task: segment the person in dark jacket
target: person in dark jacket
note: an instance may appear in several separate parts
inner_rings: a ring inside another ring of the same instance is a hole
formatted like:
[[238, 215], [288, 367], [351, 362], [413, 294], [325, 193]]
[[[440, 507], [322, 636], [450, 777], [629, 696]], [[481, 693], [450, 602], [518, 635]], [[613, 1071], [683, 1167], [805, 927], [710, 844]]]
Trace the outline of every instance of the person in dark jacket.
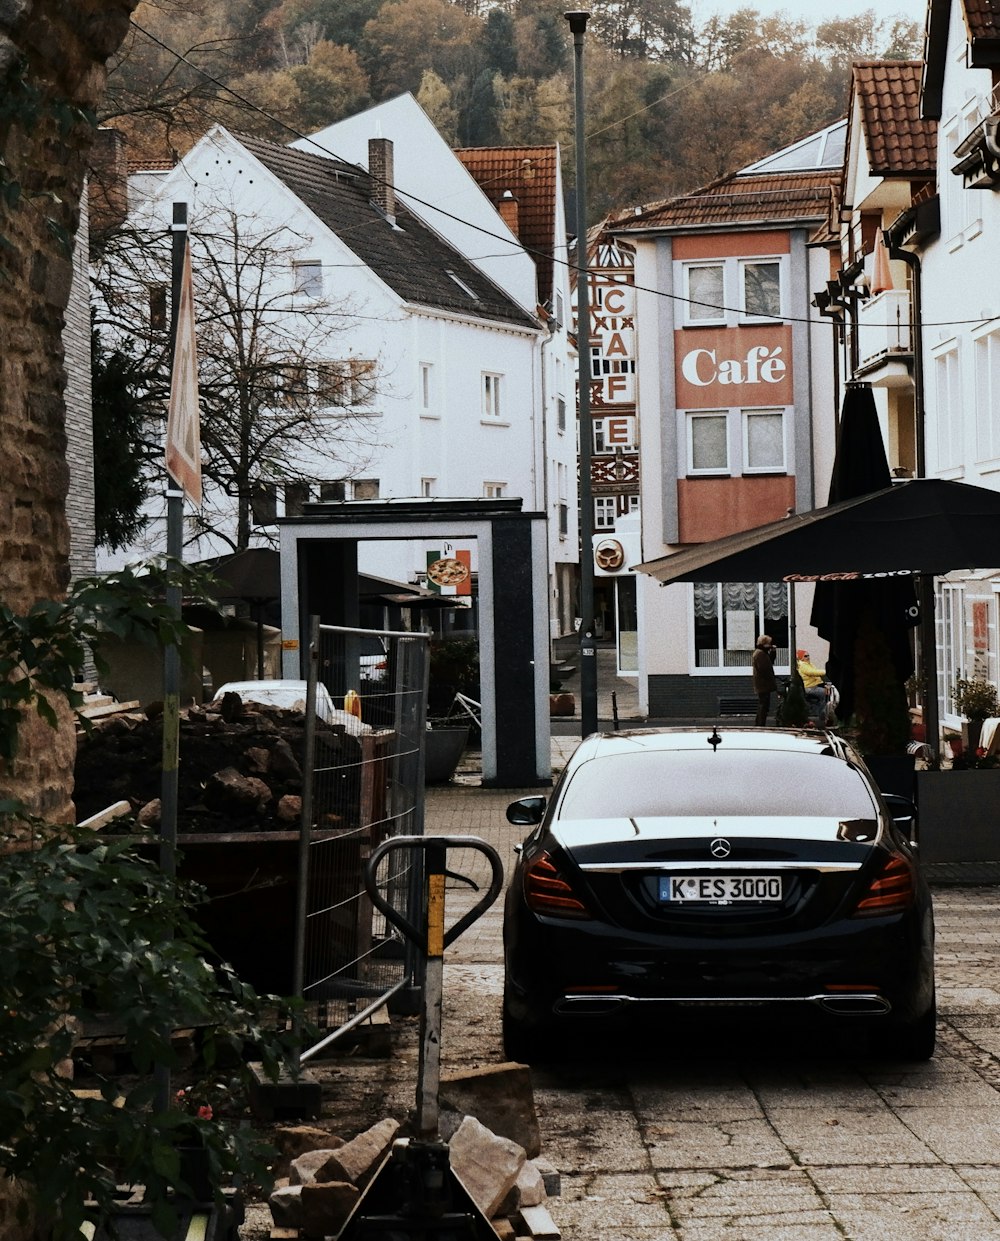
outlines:
[[757, 640], [752, 659], [752, 681], [754, 693], [757, 695], [758, 705], [755, 722], [758, 727], [766, 727], [770, 704], [770, 697], [773, 692], [777, 692], [778, 687], [774, 671], [774, 664], [776, 653], [772, 638], [766, 634], [761, 634]]

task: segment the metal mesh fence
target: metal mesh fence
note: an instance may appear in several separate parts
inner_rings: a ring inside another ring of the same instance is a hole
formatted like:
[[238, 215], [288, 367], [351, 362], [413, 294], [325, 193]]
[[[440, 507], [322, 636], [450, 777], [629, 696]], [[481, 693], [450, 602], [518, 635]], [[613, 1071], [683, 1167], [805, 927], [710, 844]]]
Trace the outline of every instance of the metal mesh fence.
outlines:
[[[390, 836], [423, 834], [423, 740], [425, 728], [428, 641], [425, 635], [319, 626], [309, 673], [316, 678], [316, 705], [311, 769], [307, 774], [308, 840], [304, 830], [300, 877], [301, 928], [299, 945], [301, 988], [309, 1019], [327, 1032], [321, 1042], [303, 1054], [304, 1060], [364, 1019], [411, 979], [413, 962], [403, 938], [373, 906], [364, 888], [363, 869], [374, 848]], [[420, 888], [410, 870], [408, 853], [394, 850], [392, 867], [380, 867], [379, 888], [391, 905], [408, 918]]]

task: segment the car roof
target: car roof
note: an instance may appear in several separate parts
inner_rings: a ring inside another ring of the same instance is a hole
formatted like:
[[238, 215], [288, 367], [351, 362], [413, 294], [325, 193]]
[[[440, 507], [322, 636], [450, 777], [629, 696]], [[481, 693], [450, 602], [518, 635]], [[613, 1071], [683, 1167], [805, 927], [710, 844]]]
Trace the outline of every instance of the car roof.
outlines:
[[773, 753], [790, 751], [836, 757], [849, 761], [859, 762], [859, 757], [849, 744], [836, 734], [821, 730], [741, 727], [724, 725], [700, 725], [634, 729], [595, 733], [584, 739], [572, 756], [571, 763], [627, 752], [663, 752], [683, 750], [700, 750], [713, 743], [717, 751], [728, 749], [749, 752]]

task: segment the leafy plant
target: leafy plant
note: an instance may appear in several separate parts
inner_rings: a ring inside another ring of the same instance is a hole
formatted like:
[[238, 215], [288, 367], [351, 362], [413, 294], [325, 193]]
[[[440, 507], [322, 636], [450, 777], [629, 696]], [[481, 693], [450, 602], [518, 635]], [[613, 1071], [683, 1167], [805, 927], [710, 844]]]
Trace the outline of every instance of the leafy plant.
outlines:
[[[189, 909], [199, 890], [178, 885], [122, 841], [107, 843], [71, 828], [52, 838], [50, 827], [36, 822], [30, 848], [13, 842], [25, 826], [6, 815], [2, 818], [0, 880], [0, 1164], [9, 1175], [35, 1186], [42, 1225], [58, 1238], [78, 1236], [86, 1199], [93, 1198], [103, 1218], [110, 1212], [117, 1183], [143, 1184], [156, 1227], [166, 1235], [175, 1225], [173, 1192], [185, 1193], [178, 1148], [193, 1124], [199, 1128], [214, 1186], [237, 1173], [267, 1183], [267, 1147], [238, 1122], [246, 1070], [238, 1066], [225, 1090], [232, 1118], [192, 1116], [183, 1108], [155, 1108], [154, 1064], [174, 1068], [179, 1060], [170, 1038], [179, 1021], [203, 1029], [200, 1056], [209, 1073], [231, 1062], [241, 1066], [247, 1044], [275, 1077], [292, 1052], [288, 1005], [257, 994], [226, 966], [209, 964], [207, 947]], [[81, 1027], [110, 1015], [115, 1020], [137, 1076], [129, 1085], [98, 1075], [99, 1090], [81, 1098], [63, 1069]]]
[[980, 721], [1000, 715], [1000, 707], [997, 689], [991, 682], [977, 678], [959, 678], [952, 691], [951, 697], [957, 711], [970, 721]]

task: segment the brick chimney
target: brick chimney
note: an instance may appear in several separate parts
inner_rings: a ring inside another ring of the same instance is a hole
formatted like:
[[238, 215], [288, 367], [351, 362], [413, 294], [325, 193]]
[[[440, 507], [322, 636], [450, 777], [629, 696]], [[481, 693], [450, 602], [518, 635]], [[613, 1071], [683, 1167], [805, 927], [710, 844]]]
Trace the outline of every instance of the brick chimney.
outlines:
[[515, 236], [519, 236], [519, 208], [518, 201], [510, 190], [505, 190], [498, 207], [499, 213], [504, 222]]
[[395, 223], [396, 202], [395, 198], [393, 144], [391, 140], [378, 137], [369, 139], [368, 146], [371, 202], [391, 223]]
[[126, 140], [120, 131], [110, 128], [98, 128], [91, 150], [88, 185], [91, 228], [96, 234], [121, 225], [128, 215], [128, 174]]

